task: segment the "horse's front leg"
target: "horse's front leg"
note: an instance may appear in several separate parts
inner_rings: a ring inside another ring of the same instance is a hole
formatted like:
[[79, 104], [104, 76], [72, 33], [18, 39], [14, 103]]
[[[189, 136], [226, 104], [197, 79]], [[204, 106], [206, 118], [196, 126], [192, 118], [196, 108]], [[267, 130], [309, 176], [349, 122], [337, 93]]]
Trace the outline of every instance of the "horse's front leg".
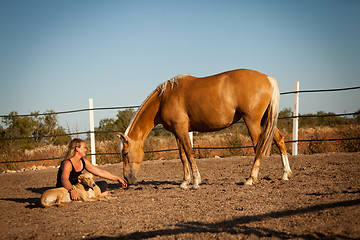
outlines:
[[184, 176], [182, 184], [180, 186], [181, 188], [186, 189], [188, 188], [191, 181], [191, 177], [189, 165], [188, 161], [181, 143], [180, 142], [180, 141], [177, 137], [176, 139], [179, 150], [179, 153], [181, 161], [182, 161], [183, 167]]
[[[192, 147], [188, 131], [188, 129], [184, 129], [184, 126], [188, 126], [186, 124], [182, 124], [178, 129], [175, 126], [175, 134], [184, 151], [189, 164], [190, 165], [193, 177], [193, 184], [192, 188], [194, 189], [198, 189], [201, 182], [201, 177], [196, 164]], [[185, 168], [187, 166], [184, 166], [184, 170]]]

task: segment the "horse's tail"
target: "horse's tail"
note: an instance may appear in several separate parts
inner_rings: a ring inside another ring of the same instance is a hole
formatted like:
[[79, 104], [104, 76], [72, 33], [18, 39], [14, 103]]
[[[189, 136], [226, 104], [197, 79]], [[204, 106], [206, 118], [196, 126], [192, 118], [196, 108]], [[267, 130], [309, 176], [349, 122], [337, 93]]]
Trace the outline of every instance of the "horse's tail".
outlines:
[[278, 84], [276, 79], [268, 75], [268, 80], [270, 81], [272, 88], [272, 93], [270, 102], [266, 111], [262, 119], [262, 131], [259, 137], [258, 142], [256, 146], [255, 152], [256, 158], [261, 157], [265, 155], [269, 155], [270, 153], [272, 143], [277, 123], [279, 108], [280, 96]]

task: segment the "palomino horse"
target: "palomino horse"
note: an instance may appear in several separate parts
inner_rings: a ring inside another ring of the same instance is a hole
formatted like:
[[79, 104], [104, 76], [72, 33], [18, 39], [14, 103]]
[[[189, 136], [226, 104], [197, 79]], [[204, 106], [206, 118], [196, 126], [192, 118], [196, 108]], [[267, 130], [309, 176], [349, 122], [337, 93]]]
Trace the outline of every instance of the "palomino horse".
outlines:
[[180, 157], [183, 165], [184, 179], [180, 187], [187, 189], [191, 181], [191, 173], [193, 177], [193, 189], [198, 188], [201, 181], [200, 175], [194, 157], [189, 135], [189, 131], [208, 132], [220, 130], [228, 127], [243, 118], [247, 127], [253, 143], [255, 152], [255, 159], [250, 176], [244, 184], [251, 185], [257, 181], [261, 158], [268, 153], [273, 139], [280, 150], [283, 163], [283, 180], [287, 180], [291, 173], [286, 151], [284, 139], [276, 126], [279, 107], [279, 90], [277, 82], [274, 78], [253, 70], [239, 69], [201, 78], [197, 78], [186, 74], [179, 75], [158, 86], [147, 98], [139, 108], [124, 134], [119, 134], [121, 141], [119, 147], [123, 157], [123, 168], [124, 176], [130, 184], [135, 183], [139, 169], [144, 157], [143, 147], [145, 139], [153, 128], [158, 124], [162, 124], [164, 128], [174, 134], [179, 148]]

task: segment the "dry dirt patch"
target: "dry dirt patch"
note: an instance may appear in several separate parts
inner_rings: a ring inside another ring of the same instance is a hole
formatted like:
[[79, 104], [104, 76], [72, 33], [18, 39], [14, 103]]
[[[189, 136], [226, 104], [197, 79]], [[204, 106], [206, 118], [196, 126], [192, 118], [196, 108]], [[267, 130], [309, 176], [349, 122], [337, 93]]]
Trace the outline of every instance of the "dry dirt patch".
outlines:
[[[249, 174], [254, 157], [235, 157], [220, 159], [201, 159], [197, 160], [203, 183], [199, 190], [183, 190], [179, 188], [182, 178], [182, 168], [180, 160], [148, 161], [144, 162], [140, 171], [139, 183], [124, 190], [117, 184], [109, 182], [114, 194], [112, 200], [96, 202], [74, 202], [62, 208], [40, 208], [39, 201], [42, 192], [55, 185], [56, 169], [0, 174], [0, 239], [158, 239], [256, 239], [260, 238], [273, 239], [360, 239], [360, 183], [359, 179], [360, 167], [360, 153], [333, 153], [314, 155], [290, 156], [290, 163], [294, 174], [290, 181], [281, 181], [281, 161], [278, 155], [264, 159], [261, 166], [259, 183], [253, 186], [245, 186], [241, 184]], [[115, 164], [100, 167], [121, 176], [121, 164]]]

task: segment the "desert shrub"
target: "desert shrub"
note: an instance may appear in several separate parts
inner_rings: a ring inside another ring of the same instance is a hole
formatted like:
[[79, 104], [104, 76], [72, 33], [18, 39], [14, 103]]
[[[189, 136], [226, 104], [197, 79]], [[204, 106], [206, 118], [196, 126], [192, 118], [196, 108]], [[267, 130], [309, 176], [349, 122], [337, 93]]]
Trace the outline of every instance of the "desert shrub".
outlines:
[[291, 109], [289, 108], [284, 108], [283, 110], [279, 112], [278, 126], [277, 124], [277, 126], [281, 132], [291, 132], [292, 130], [292, 121], [293, 121], [291, 117], [292, 117], [293, 113]]
[[230, 148], [229, 149], [230, 156], [239, 156], [244, 155], [244, 152], [242, 148], [239, 148], [245, 145], [244, 144], [245, 140], [244, 142], [245, 137], [241, 134], [240, 134], [236, 131], [235, 133], [231, 133], [226, 135], [224, 141], [225, 145]]
[[[95, 145], [96, 151], [96, 153], [101, 154], [96, 156], [96, 161], [99, 165], [116, 163], [121, 162], [121, 156], [119, 150], [119, 138], [113, 134], [112, 139], [110, 140], [106, 140], [96, 141]], [[90, 142], [87, 142], [87, 145], [90, 145]], [[88, 146], [89, 152], [90, 150], [90, 146]]]
[[325, 144], [326, 144], [319, 135], [318, 130], [316, 129], [313, 136], [310, 137], [310, 140], [313, 140], [308, 143], [308, 153], [311, 154], [320, 153], [324, 152], [325, 148], [326, 148]]
[[360, 150], [360, 125], [348, 125], [346, 126], [342, 126], [336, 130], [340, 138], [345, 138], [343, 139], [350, 138], [357, 138], [359, 139], [346, 140], [340, 141], [340, 145], [341, 145], [343, 149], [342, 150], [346, 152], [359, 152]]
[[[61, 158], [65, 153], [70, 137], [66, 136], [62, 139], [52, 138], [45, 138], [40, 134], [61, 134], [65, 130], [56, 126], [56, 119], [50, 113], [48, 118], [41, 118], [35, 114], [34, 118], [19, 117], [15, 111], [3, 120], [5, 128], [0, 125], [0, 156], [1, 162], [0, 169], [17, 169], [34, 165], [58, 165], [60, 160], [49, 161], [23, 162], [17, 161], [53, 158]], [[327, 115], [323, 112], [319, 112], [301, 120], [299, 131], [299, 140], [316, 140], [311, 142], [299, 142], [297, 151], [301, 154], [310, 154], [326, 152], [355, 152], [360, 151], [360, 139], [340, 141], [319, 141], [321, 140], [343, 138], [360, 138], [360, 116], [358, 111], [354, 116], [346, 118], [333, 116], [327, 117], [320, 117], [316, 115]], [[217, 156], [222, 157], [248, 155], [254, 155], [253, 148], [237, 148], [245, 146], [253, 146], [244, 121], [239, 122], [228, 128], [214, 133], [200, 133], [194, 132], [194, 153], [196, 158], [205, 158]], [[118, 148], [119, 140], [115, 131], [124, 132], [134, 112], [133, 110], [119, 111], [116, 119], [102, 119], [99, 129], [104, 132], [96, 133], [96, 154], [96, 160], [99, 165], [118, 162], [122, 161]], [[179, 158], [176, 141], [172, 133], [165, 130], [162, 126], [158, 126], [150, 132], [144, 143], [145, 160], [172, 159]], [[292, 132], [292, 119], [287, 117], [292, 115], [291, 109], [283, 109], [278, 116], [286, 118], [278, 120], [278, 127], [285, 137], [285, 141], [291, 140]], [[17, 137], [21, 138], [30, 136], [33, 138], [14, 140], [2, 140], [11, 137]], [[279, 154], [277, 148], [273, 144], [272, 154]], [[90, 153], [90, 141], [85, 139], [88, 148]], [[292, 143], [286, 143], [287, 148], [291, 150]], [[170, 151], [150, 152], [169, 149], [176, 149]], [[43, 126], [48, 124], [49, 128]]]
[[348, 124], [351, 120], [348, 119], [343, 117], [337, 116], [333, 116], [337, 114], [330, 112], [327, 113], [323, 111], [319, 111], [315, 114], [308, 114], [300, 115], [304, 117], [299, 119], [299, 127], [307, 127], [326, 126], [335, 127], [339, 125]]
[[[35, 162], [21, 162], [24, 161], [37, 159], [43, 159], [52, 158], [57, 152], [53, 149], [48, 151], [38, 152], [42, 149], [47, 148], [50, 146], [59, 146], [66, 144], [70, 141], [70, 137], [66, 135], [65, 131], [58, 123], [57, 117], [53, 110], [46, 110], [43, 115], [38, 112], [34, 112], [27, 116], [18, 115], [18, 113], [14, 111], [9, 114], [9, 115], [2, 117], [2, 122], [5, 127], [1, 126], [0, 131], [1, 140], [0, 141], [0, 150], [1, 164], [2, 168], [13, 169], [32, 164], [40, 164]], [[29, 154], [29, 151], [34, 151], [33, 154]]]
[[[144, 143], [145, 159], [146, 160], [170, 159], [179, 158], [178, 149], [176, 142], [175, 137], [171, 135], [157, 136], [151, 135], [146, 138], [146, 139]], [[174, 149], [176, 149], [172, 151], [150, 152], [151, 151], [168, 150]]]
[[1, 172], [5, 170], [14, 170], [18, 169], [18, 163], [14, 162], [12, 162], [16, 159], [21, 159], [20, 153], [18, 152], [11, 151], [11, 147], [12, 143], [8, 141], [6, 145], [1, 145], [0, 148], [0, 158], [2, 163], [0, 165], [0, 170]]

